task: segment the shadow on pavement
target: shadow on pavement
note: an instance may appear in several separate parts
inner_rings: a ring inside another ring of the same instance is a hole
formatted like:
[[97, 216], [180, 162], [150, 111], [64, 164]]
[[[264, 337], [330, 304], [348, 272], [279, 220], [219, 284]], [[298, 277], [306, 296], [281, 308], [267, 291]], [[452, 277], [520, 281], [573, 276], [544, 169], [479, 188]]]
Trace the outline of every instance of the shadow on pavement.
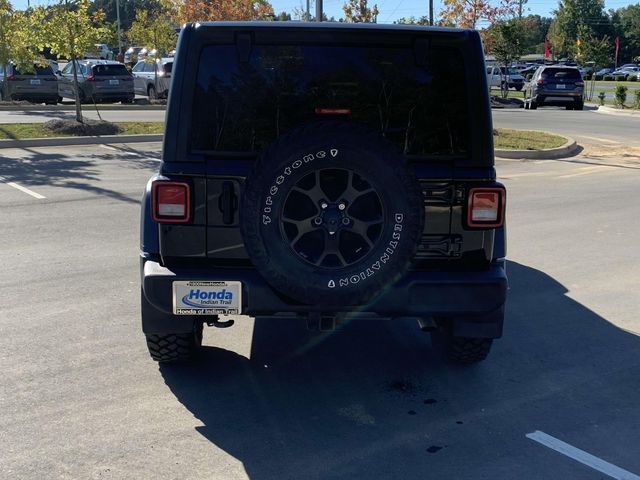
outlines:
[[156, 158], [159, 152], [152, 150], [138, 149], [128, 146], [119, 146], [114, 152], [98, 154], [94, 153], [76, 154], [55, 153], [47, 154], [40, 151], [28, 148], [19, 149], [24, 153], [17, 158], [12, 156], [0, 155], [0, 176], [7, 182], [11, 181], [27, 187], [36, 187], [40, 185], [46, 185], [84, 191], [108, 197], [123, 202], [136, 204], [140, 203], [140, 196], [144, 189], [144, 183], [140, 183], [140, 195], [130, 196], [117, 191], [100, 185], [102, 173], [100, 167], [107, 164], [118, 165], [127, 169], [146, 170], [157, 171], [159, 164]]
[[[303, 323], [256, 320], [250, 360], [231, 351], [206, 346], [198, 364], [159, 367], [164, 380], [179, 401], [204, 424], [196, 430], [216, 446], [242, 462], [250, 479], [349, 478], [582, 478], [601, 478], [594, 472], [523, 438], [526, 433], [539, 429], [575, 442], [588, 437], [595, 427], [604, 445], [591, 445], [610, 460], [640, 471], [640, 448], [615, 421], [617, 417], [635, 413], [640, 397], [638, 386], [640, 338], [622, 330], [568, 297], [565, 287], [541, 271], [512, 262], [508, 268], [511, 283], [505, 337], [494, 345], [494, 351], [485, 363], [466, 368], [447, 365], [436, 359], [427, 336], [412, 322], [353, 322], [335, 333], [320, 338], [306, 332]], [[523, 451], [539, 460], [528, 467], [518, 457]], [[610, 424], [616, 432], [613, 439], [607, 429]]]

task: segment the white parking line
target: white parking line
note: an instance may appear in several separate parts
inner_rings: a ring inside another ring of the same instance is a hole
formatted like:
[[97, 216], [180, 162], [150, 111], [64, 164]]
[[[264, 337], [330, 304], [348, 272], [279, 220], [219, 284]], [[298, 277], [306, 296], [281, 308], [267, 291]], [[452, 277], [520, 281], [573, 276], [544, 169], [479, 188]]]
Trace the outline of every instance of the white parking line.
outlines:
[[556, 451], [577, 461], [610, 477], [619, 480], [640, 480], [640, 476], [634, 474], [590, 454], [541, 431], [536, 431], [525, 435], [526, 437]]
[[45, 199], [46, 197], [33, 191], [14, 182], [6, 182], [6, 180], [2, 177], [0, 177], [0, 182], [4, 182], [5, 184], [21, 191], [37, 199]]

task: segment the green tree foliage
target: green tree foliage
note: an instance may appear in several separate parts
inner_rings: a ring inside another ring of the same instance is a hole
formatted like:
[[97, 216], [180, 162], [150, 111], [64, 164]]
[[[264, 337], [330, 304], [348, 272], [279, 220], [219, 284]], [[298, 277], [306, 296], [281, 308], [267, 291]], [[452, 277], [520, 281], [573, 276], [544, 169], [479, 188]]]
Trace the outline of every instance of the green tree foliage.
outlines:
[[559, 56], [574, 55], [578, 40], [583, 41], [579, 37], [579, 33], [583, 35], [587, 33], [597, 38], [601, 38], [611, 33], [611, 23], [604, 10], [604, 0], [561, 0], [558, 9], [554, 12], [556, 16], [552, 30], [550, 39], [555, 48], [554, 55]]
[[[136, 18], [126, 35], [133, 43], [146, 46], [150, 50], [155, 52], [153, 56], [147, 56], [145, 60], [155, 64], [163, 56], [175, 48], [177, 39], [175, 30], [171, 25], [168, 12], [159, 8], [150, 14], [147, 10], [138, 10], [136, 13]], [[157, 82], [157, 67], [154, 71], [154, 85], [156, 93], [158, 91]]]
[[[74, 63], [85, 56], [87, 52], [93, 50], [96, 43], [108, 33], [104, 23], [104, 15], [101, 11], [97, 11], [92, 14], [89, 12], [90, 0], [63, 0], [49, 8], [39, 7], [33, 11], [32, 16], [34, 21], [41, 26], [33, 32], [34, 41], [38, 37], [42, 46], [50, 48], [51, 52]], [[76, 118], [77, 122], [83, 122], [81, 104], [78, 92], [77, 72], [74, 68], [74, 89], [76, 93]]]
[[413, 16], [409, 17], [403, 17], [395, 21], [394, 23], [397, 24], [415, 25], [428, 26], [429, 24], [429, 16], [422, 16], [417, 18]]
[[614, 30], [613, 37], [618, 36], [620, 41], [619, 63], [626, 63], [636, 60], [640, 61], [640, 4], [636, 4], [610, 11], [610, 15]]
[[292, 19], [292, 15], [284, 11], [281, 12], [275, 17], [276, 22], [277, 21], [291, 21]]
[[614, 42], [606, 35], [600, 38], [596, 37], [588, 27], [581, 25], [578, 30], [579, 45], [575, 45], [575, 60], [581, 65], [586, 65], [593, 61], [595, 67], [603, 67], [612, 63], [613, 58]]
[[[514, 20], [510, 21], [499, 21], [494, 24], [488, 37], [488, 41], [490, 45], [490, 50], [496, 60], [500, 65], [504, 66], [506, 71], [513, 62], [519, 60], [523, 53], [523, 40], [525, 36], [524, 25], [521, 20]], [[506, 87], [506, 82], [500, 82], [503, 85], [502, 92], [505, 98], [508, 91]]]
[[[4, 67], [10, 63], [14, 64], [18, 69], [27, 72], [34, 71], [34, 65], [44, 61], [42, 57], [38, 52], [42, 47], [37, 40], [37, 38], [33, 38], [32, 32], [38, 29], [38, 25], [28, 12], [15, 11], [8, 0], [0, 0], [0, 66]], [[4, 87], [3, 98], [7, 98], [7, 85], [4, 81]]]
[[544, 41], [548, 34], [549, 28], [553, 20], [552, 18], [546, 17], [542, 17], [538, 15], [529, 15], [522, 18], [523, 30], [524, 30], [523, 49], [525, 53], [544, 53]]
[[[140, 10], [155, 11], [160, 5], [160, 0], [119, 0], [121, 27], [122, 31], [126, 31], [130, 29], [136, 17], [136, 11]], [[89, 10], [91, 14], [101, 11], [104, 13], [106, 22], [114, 25], [117, 20], [116, 4], [116, 0], [93, 0]]]
[[367, 0], [347, 0], [347, 1], [342, 8], [345, 15], [345, 21], [352, 23], [377, 23], [377, 16], [379, 11], [376, 3], [370, 8]]

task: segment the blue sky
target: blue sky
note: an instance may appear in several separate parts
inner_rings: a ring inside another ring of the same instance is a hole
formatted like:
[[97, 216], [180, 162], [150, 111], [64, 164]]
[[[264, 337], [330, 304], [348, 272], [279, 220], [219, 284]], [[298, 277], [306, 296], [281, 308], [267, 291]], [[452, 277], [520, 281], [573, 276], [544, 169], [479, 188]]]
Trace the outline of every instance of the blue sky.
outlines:
[[[378, 19], [378, 23], [390, 23], [401, 17], [428, 15], [428, 0], [379, 0], [375, 1], [369, 0], [370, 4], [377, 3], [380, 13]], [[530, 0], [526, 5], [526, 13], [551, 16], [551, 12], [558, 6], [558, 0]], [[282, 11], [290, 12], [296, 7], [303, 8], [307, 0], [270, 0], [277, 14]], [[326, 15], [338, 18], [343, 15], [341, 8], [345, 0], [324, 0], [324, 8]], [[605, 0], [605, 9], [616, 8], [639, 2], [626, 0]], [[15, 7], [20, 9], [26, 7], [28, 0], [14, 0], [13, 3]], [[436, 18], [442, 6], [441, 0], [434, 0], [434, 14]], [[58, 3], [53, 0], [31, 0], [32, 4], [45, 4]]]

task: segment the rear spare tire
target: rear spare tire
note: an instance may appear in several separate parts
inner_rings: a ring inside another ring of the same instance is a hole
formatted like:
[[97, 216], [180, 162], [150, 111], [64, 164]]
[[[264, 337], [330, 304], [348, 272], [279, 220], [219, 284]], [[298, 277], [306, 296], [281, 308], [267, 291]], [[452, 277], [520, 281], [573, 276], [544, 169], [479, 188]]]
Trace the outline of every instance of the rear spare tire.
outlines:
[[422, 232], [424, 212], [419, 185], [404, 161], [404, 156], [389, 142], [376, 133], [359, 126], [338, 122], [320, 122], [297, 129], [280, 137], [264, 152], [246, 182], [241, 209], [241, 227], [246, 249], [256, 268], [273, 287], [293, 299], [330, 311], [341, 306], [361, 304], [399, 278], [406, 270], [414, 254]]

